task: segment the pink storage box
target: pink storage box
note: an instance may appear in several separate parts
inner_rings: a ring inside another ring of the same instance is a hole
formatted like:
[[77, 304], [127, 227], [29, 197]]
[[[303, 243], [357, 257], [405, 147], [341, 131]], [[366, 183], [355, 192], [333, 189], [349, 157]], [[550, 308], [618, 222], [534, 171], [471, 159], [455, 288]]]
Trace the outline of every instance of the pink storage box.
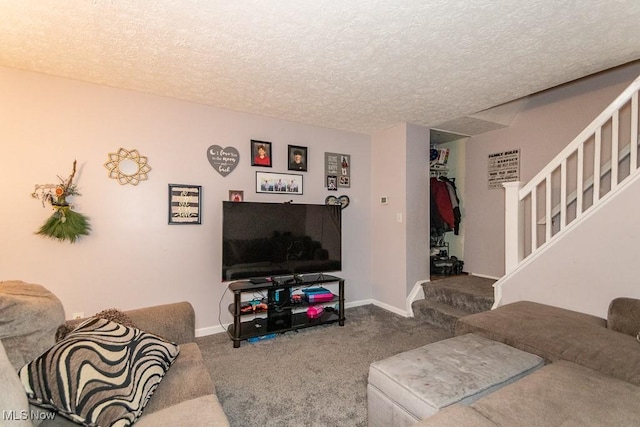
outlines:
[[312, 303], [329, 302], [333, 300], [334, 296], [331, 292], [327, 294], [309, 294], [308, 297], [308, 301]]

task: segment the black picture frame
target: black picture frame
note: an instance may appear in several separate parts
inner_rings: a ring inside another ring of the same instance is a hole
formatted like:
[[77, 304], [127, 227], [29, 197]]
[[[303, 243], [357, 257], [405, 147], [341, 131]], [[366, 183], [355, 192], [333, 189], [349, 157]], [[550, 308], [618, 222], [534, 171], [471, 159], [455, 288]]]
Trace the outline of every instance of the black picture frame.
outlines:
[[306, 172], [308, 165], [308, 149], [307, 147], [292, 145], [288, 145], [288, 170], [295, 171], [302, 171]]
[[268, 172], [256, 172], [256, 193], [265, 193], [289, 195], [303, 195], [303, 175], [301, 174], [278, 173]]
[[[251, 165], [259, 167], [272, 167], [272, 144], [271, 142], [256, 140], [251, 140]], [[265, 156], [261, 157], [262, 153], [259, 151], [264, 148], [264, 155]]]
[[326, 177], [327, 183], [326, 182], [327, 188], [327, 190], [332, 191], [337, 191], [338, 183], [338, 177], [334, 175], [329, 175]]
[[168, 224], [173, 225], [178, 225], [201, 224], [202, 187], [198, 185], [168, 184], [169, 196]]

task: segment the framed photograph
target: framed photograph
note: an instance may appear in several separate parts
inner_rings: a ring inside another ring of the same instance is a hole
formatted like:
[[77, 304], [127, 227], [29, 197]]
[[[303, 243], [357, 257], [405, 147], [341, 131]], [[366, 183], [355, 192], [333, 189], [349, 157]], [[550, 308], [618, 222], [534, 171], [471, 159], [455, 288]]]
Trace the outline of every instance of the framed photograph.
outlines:
[[201, 186], [178, 184], [169, 184], [169, 213], [168, 222], [170, 225], [175, 224], [201, 224], [201, 202], [202, 190]]
[[338, 177], [334, 175], [329, 175], [326, 177], [327, 181], [326, 183], [328, 191], [337, 191], [337, 187]]
[[288, 170], [297, 171], [307, 171], [307, 154], [308, 150], [307, 147], [288, 145]]
[[272, 167], [271, 152], [272, 143], [270, 142], [256, 140], [251, 140], [251, 165], [253, 166], [268, 167]]
[[244, 201], [244, 191], [238, 190], [229, 190], [229, 201], [234, 202], [240, 202]]
[[289, 195], [293, 194], [298, 195], [303, 195], [303, 175], [299, 174], [276, 173], [266, 172], [256, 172], [256, 192], [261, 193], [286, 194]]

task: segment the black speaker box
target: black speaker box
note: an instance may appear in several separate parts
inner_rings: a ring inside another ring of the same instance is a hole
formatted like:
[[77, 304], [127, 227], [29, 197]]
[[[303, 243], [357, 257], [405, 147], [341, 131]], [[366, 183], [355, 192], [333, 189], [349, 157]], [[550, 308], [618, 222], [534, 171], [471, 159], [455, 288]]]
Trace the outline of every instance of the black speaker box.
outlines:
[[292, 311], [290, 308], [275, 310], [268, 310], [268, 321], [267, 323], [268, 331], [274, 331], [291, 328], [292, 322]]

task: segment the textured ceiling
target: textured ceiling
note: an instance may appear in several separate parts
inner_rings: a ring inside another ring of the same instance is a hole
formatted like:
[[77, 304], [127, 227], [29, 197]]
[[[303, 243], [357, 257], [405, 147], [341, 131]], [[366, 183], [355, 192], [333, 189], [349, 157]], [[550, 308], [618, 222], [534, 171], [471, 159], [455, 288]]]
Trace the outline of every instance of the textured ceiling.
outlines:
[[367, 134], [401, 122], [433, 126], [640, 58], [640, 0], [439, 0], [411, 1], [389, 0], [223, 0], [0, 0], [0, 65], [198, 102], [223, 108]]

